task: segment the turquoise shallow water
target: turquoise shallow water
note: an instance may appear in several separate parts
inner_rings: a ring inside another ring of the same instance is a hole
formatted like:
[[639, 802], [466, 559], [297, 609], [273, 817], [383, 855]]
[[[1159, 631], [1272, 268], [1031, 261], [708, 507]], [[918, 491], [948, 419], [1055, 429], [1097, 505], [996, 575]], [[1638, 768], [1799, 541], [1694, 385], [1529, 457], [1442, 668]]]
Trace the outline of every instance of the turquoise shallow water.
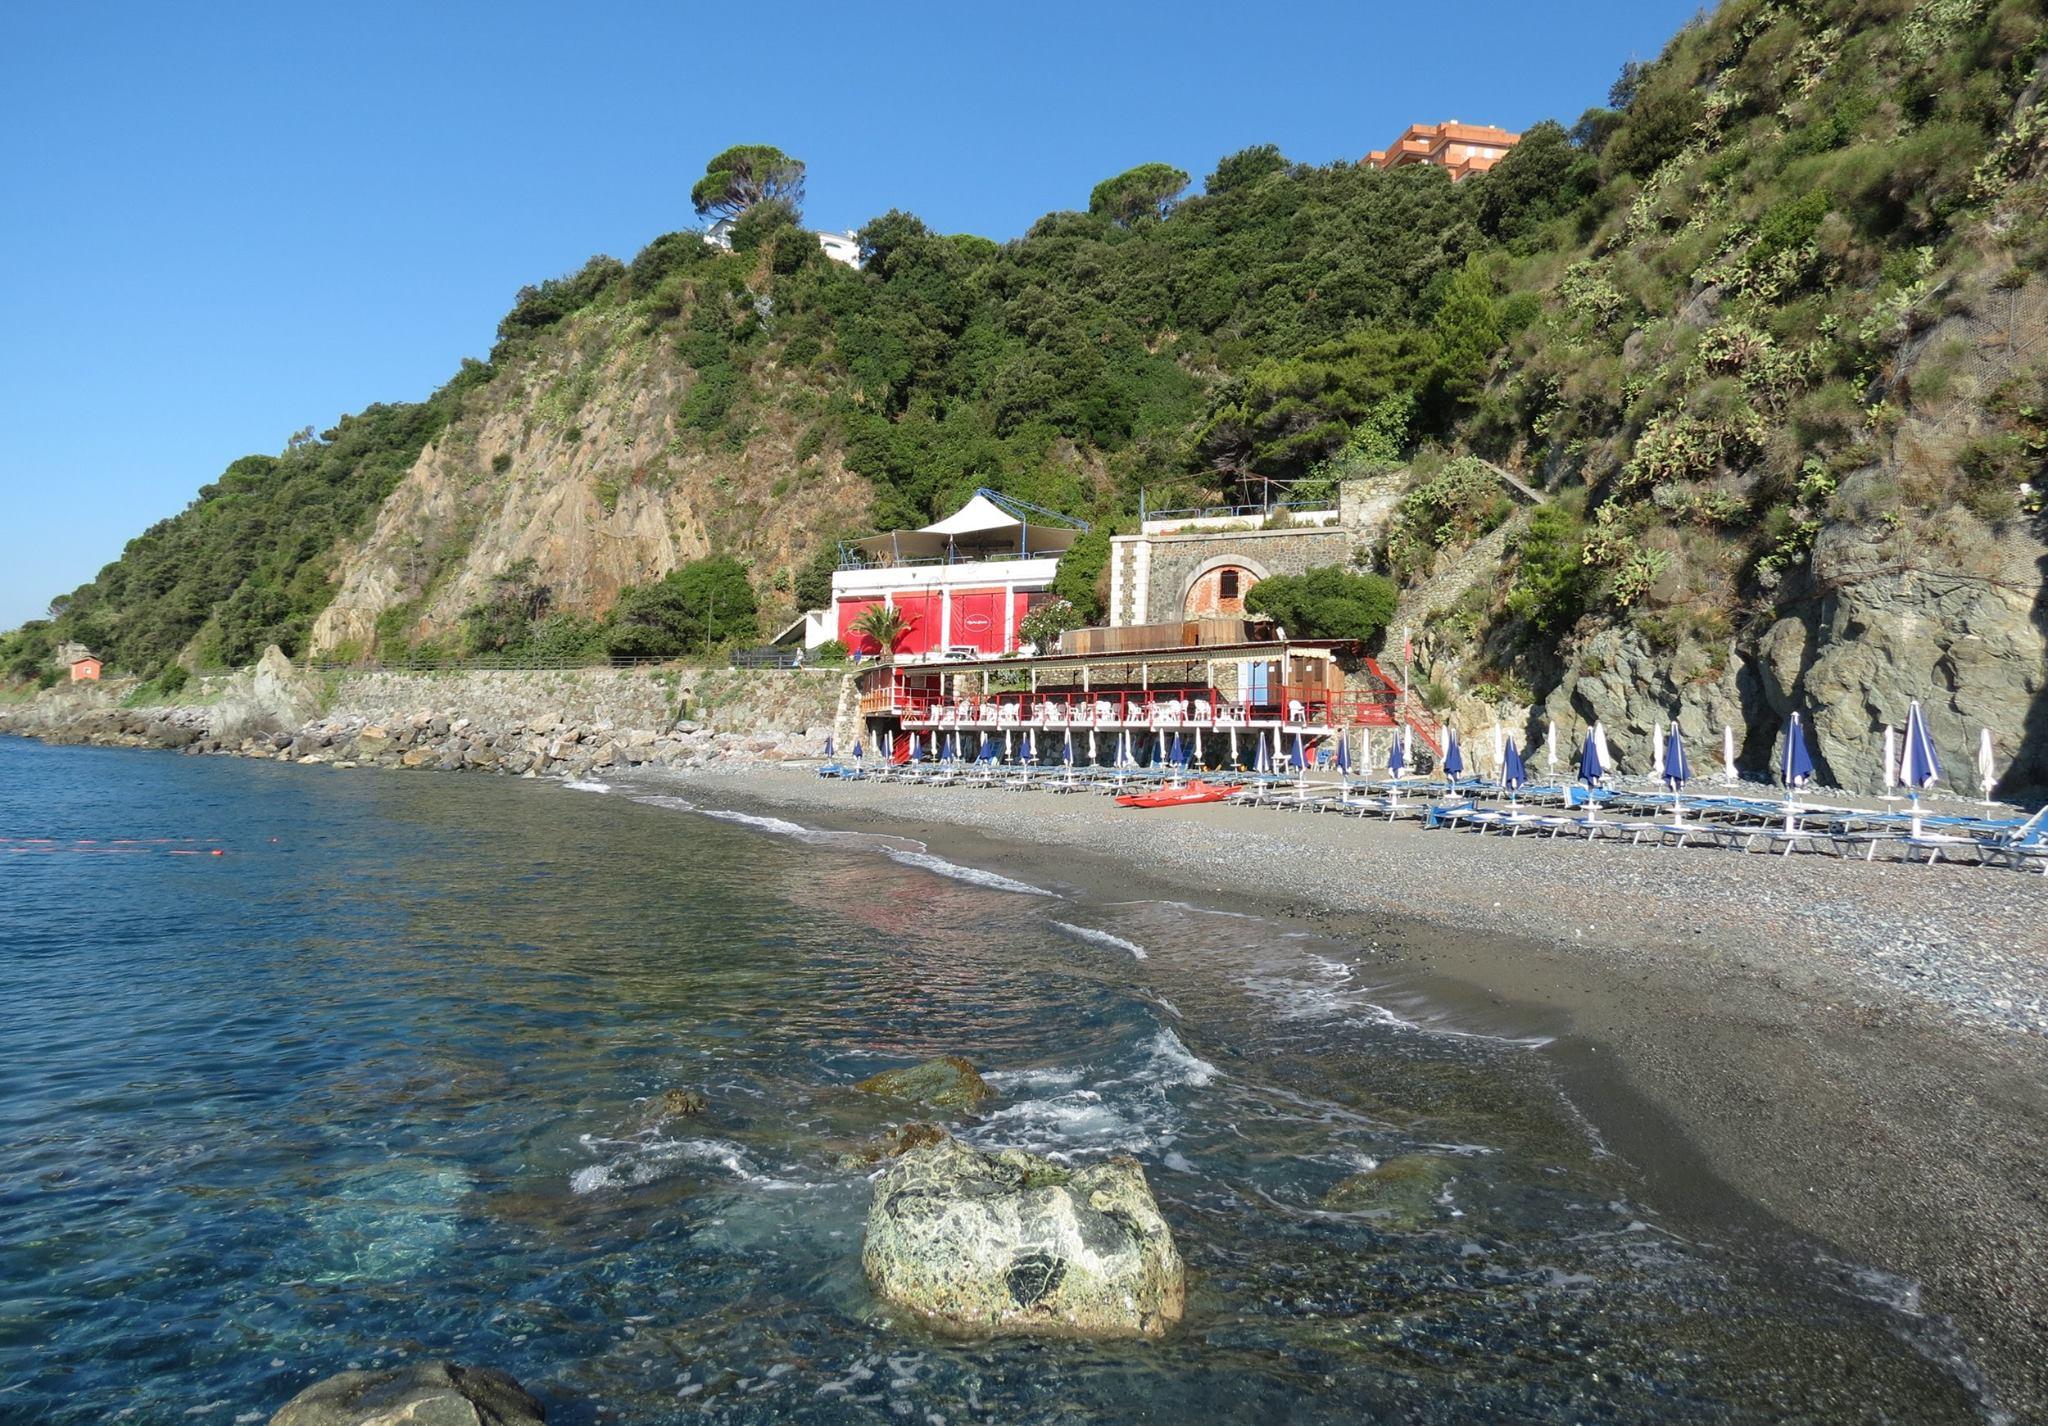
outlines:
[[[1635, 1197], [1632, 1173], [1556, 1088], [1534, 1024], [1445, 1021], [1374, 991], [1345, 945], [1163, 901], [1108, 903], [962, 870], [920, 844], [715, 817], [652, 789], [593, 792], [483, 778], [331, 772], [222, 760], [0, 742], [0, 1422], [258, 1421], [311, 1380], [343, 1368], [435, 1354], [502, 1365], [548, 1400], [554, 1422], [767, 1421], [1951, 1421], [1976, 1415], [1940, 1325], [1913, 1315], [1910, 1289], [1768, 1227], [1704, 1239]], [[864, 1290], [857, 1257], [869, 1182], [835, 1162], [885, 1117], [845, 1086], [876, 1069], [953, 1051], [987, 1068], [1000, 1098], [961, 1133], [1073, 1157], [1130, 1151], [1144, 1162], [1191, 1267], [1189, 1321], [1163, 1345], [948, 1341], [890, 1319]], [[1324, 1210], [1320, 1196], [1348, 1172], [1415, 1152], [1447, 1160], [1442, 1183], [1398, 1221]], [[699, 1120], [658, 1122], [649, 1101], [673, 1085], [703, 1088], [712, 1108]]]

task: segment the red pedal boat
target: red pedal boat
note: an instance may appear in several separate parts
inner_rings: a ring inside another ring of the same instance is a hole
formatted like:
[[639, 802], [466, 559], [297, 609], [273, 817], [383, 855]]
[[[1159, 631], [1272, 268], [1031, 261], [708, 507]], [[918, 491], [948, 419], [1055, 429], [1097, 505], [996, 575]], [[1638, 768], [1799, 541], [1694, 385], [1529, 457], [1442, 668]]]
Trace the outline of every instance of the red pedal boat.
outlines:
[[1212, 785], [1198, 780], [1184, 786], [1143, 793], [1117, 796], [1114, 800], [1120, 806], [1136, 808], [1159, 808], [1221, 801], [1242, 790], [1242, 785]]

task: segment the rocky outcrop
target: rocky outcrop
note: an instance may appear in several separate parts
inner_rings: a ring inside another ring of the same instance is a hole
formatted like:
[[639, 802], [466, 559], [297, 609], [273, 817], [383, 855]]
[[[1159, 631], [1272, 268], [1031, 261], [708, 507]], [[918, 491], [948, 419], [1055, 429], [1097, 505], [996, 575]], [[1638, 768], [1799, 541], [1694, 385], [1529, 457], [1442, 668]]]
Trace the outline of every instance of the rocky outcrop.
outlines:
[[[382, 631], [413, 640], [449, 634], [501, 573], [527, 559], [559, 609], [601, 615], [627, 585], [646, 583], [709, 553], [735, 555], [766, 571], [790, 569], [833, 533], [862, 523], [872, 491], [797, 413], [817, 398], [785, 377], [765, 376], [763, 400], [738, 448], [684, 429], [679, 420], [695, 376], [670, 341], [649, 341], [638, 317], [590, 312], [565, 323], [528, 358], [500, 372], [471, 398], [455, 425], [431, 442], [380, 508], [372, 531], [342, 556], [337, 593], [313, 625], [313, 650], [372, 652]], [[761, 581], [770, 619], [790, 609], [787, 583]]]
[[[698, 767], [721, 761], [770, 761], [821, 754], [840, 680], [836, 675], [656, 668], [448, 674], [381, 672], [318, 676], [266, 657], [266, 663], [211, 683], [200, 703], [128, 708], [122, 702], [135, 684], [62, 685], [27, 701], [0, 704], [0, 730], [52, 741], [232, 754], [313, 765], [494, 772], [508, 775], [586, 777], [643, 766]], [[700, 715], [677, 719], [678, 706]]]
[[866, 1229], [862, 1265], [882, 1298], [945, 1330], [976, 1333], [1032, 1333], [1097, 1337], [1159, 1337], [1184, 1314], [1184, 1265], [1139, 1164], [1124, 1157], [1074, 1170], [1016, 1150], [986, 1153], [947, 1138], [899, 1157], [880, 1177]]
[[993, 1091], [968, 1061], [956, 1056], [945, 1056], [910, 1067], [881, 1072], [857, 1083], [855, 1088], [867, 1094], [913, 1102], [935, 1108], [971, 1110], [993, 1095]]
[[[1712, 650], [1690, 643], [1669, 654], [1656, 651], [1634, 630], [1610, 628], [1596, 632], [1575, 647], [1573, 665], [1544, 705], [1544, 721], [1572, 731], [1601, 722], [1623, 773], [1648, 775], [1656, 730], [1676, 721], [1691, 751], [1697, 774], [1718, 768], [1723, 726], [1735, 729], [1739, 753], [1748, 753], [1751, 761], [1767, 765], [1777, 725], [1769, 711], [1759, 671], [1731, 646]], [[1752, 736], [1761, 739], [1759, 748], [1750, 748]]]
[[298, 1394], [270, 1418], [270, 1426], [543, 1426], [546, 1410], [509, 1375], [491, 1368], [462, 1366], [438, 1361], [379, 1371], [348, 1371], [326, 1379]]

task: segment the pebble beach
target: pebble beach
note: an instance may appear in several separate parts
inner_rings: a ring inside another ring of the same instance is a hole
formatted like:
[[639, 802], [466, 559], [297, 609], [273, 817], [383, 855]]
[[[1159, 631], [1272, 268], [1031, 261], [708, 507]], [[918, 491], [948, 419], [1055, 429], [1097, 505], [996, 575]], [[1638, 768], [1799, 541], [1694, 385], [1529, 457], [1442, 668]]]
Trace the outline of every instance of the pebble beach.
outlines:
[[1619, 1154], [1655, 1142], [1649, 1188], [1695, 1205], [1710, 1232], [1714, 1199], [1730, 1190], [1800, 1229], [1903, 1276], [1922, 1311], [1947, 1315], [1994, 1376], [1998, 1401], [2020, 1421], [2048, 1411], [2048, 1366], [2038, 1347], [2048, 1308], [2048, 1215], [2038, 1181], [2048, 1154], [2048, 878], [2002, 870], [1498, 836], [1227, 804], [1125, 812], [1098, 795], [827, 781], [806, 767], [720, 764], [697, 771], [642, 773], [703, 807], [749, 808], [817, 827], [916, 836], [953, 859], [1042, 883], [1179, 895], [1197, 906], [1240, 909], [1347, 938], [1359, 969], [1394, 994], [1541, 1008], [1568, 1028], [1549, 1050], [1564, 1084]]

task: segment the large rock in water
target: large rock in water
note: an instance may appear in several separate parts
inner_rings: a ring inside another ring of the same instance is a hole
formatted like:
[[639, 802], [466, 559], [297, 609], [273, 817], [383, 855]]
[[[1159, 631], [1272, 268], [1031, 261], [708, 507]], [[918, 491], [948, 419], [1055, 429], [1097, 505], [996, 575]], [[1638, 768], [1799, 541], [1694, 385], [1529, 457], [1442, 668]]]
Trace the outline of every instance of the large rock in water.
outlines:
[[345, 1372], [318, 1382], [293, 1398], [270, 1419], [270, 1426], [543, 1426], [545, 1410], [508, 1375], [490, 1368], [472, 1368], [439, 1361], [386, 1370]]
[[1182, 1317], [1185, 1293], [1184, 1266], [1139, 1165], [1125, 1156], [1075, 1171], [1017, 1150], [985, 1153], [950, 1139], [905, 1153], [882, 1174], [867, 1224], [862, 1264], [881, 1296], [941, 1327], [957, 1331], [1113, 1337], [1159, 1337]]
[[957, 1056], [944, 1056], [913, 1067], [882, 1072], [858, 1082], [854, 1088], [866, 1093], [910, 1101], [938, 1108], [971, 1109], [993, 1095], [992, 1090], [968, 1061]]

